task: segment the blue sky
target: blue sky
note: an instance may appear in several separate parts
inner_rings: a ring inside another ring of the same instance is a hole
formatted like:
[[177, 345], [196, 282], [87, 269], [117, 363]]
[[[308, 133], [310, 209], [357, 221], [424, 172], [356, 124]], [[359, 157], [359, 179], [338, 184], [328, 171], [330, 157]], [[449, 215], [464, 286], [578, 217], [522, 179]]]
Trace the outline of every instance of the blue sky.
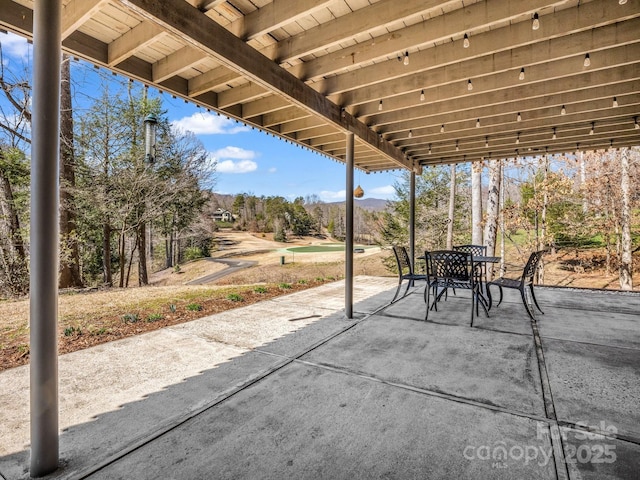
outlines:
[[[200, 139], [211, 156], [217, 163], [216, 181], [213, 190], [225, 194], [249, 193], [259, 196], [281, 196], [290, 199], [315, 195], [325, 202], [345, 200], [345, 165], [341, 163], [246, 126], [233, 120], [185, 102], [181, 99], [165, 94], [161, 96], [169, 121], [184, 130], [190, 130]], [[361, 185], [365, 192], [364, 198], [392, 199], [394, 195], [393, 185], [403, 175], [400, 171], [368, 174], [355, 170], [355, 185]], [[4, 63], [19, 69], [30, 68], [31, 46], [23, 39], [12, 34], [0, 34]], [[86, 94], [92, 90], [91, 73], [84, 75], [84, 86], [79, 87]], [[78, 89], [78, 79], [74, 79], [72, 69], [72, 79]], [[123, 77], [113, 77], [121, 81]]]

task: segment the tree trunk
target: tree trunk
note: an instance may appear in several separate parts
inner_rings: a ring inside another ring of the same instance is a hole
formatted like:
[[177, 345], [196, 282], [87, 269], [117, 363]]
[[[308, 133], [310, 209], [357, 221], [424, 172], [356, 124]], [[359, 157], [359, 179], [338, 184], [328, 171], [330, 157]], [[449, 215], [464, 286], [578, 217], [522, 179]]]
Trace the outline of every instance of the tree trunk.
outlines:
[[584, 158], [584, 154], [581, 150], [580, 155], [580, 179], [582, 195], [582, 211], [585, 215], [588, 211], [588, 203], [587, 192], [585, 191], [586, 185], [586, 163]]
[[[500, 198], [501, 164], [499, 160], [490, 160], [489, 165], [489, 180], [487, 206], [487, 216], [485, 226], [484, 239], [488, 256], [494, 256], [497, 238], [498, 218], [500, 206], [499, 202]], [[487, 280], [490, 281], [493, 276], [493, 267], [487, 268]]]
[[630, 187], [629, 164], [629, 148], [624, 148], [620, 150], [621, 170], [621, 194], [622, 198], [621, 215], [621, 228], [622, 232], [621, 239], [621, 255], [619, 271], [619, 276], [620, 286], [622, 290], [632, 290], [633, 285], [632, 280], [632, 242], [630, 228]]
[[105, 285], [109, 286], [113, 286], [111, 263], [111, 229], [109, 223], [108, 216], [103, 224], [103, 281]]
[[139, 286], [143, 286], [148, 285], [148, 273], [147, 269], [146, 246], [146, 224], [147, 223], [143, 222], [139, 225], [136, 237], [137, 237], [137, 247], [139, 252], [138, 269], [138, 282]]
[[472, 244], [477, 245], [483, 245], [482, 220], [482, 194], [481, 190], [482, 172], [482, 162], [477, 162], [472, 164], [472, 174], [471, 178], [472, 182], [472, 203], [471, 201], [472, 209]]
[[454, 162], [450, 167], [450, 192], [449, 205], [448, 218], [446, 248], [450, 251], [453, 247], [453, 233], [455, 210], [456, 184], [456, 165]]
[[[28, 292], [29, 282], [25, 250], [20, 229], [19, 219], [15, 206], [11, 184], [4, 172], [0, 168], [0, 233], [2, 245], [3, 265], [2, 277], [6, 283], [6, 289], [11, 295], [18, 296]], [[3, 152], [0, 148], [0, 160], [3, 156]]]
[[[541, 235], [538, 242], [537, 250], [545, 249], [548, 242], [547, 235], [547, 221], [548, 195], [548, 178], [549, 162], [548, 157], [546, 154], [542, 157], [543, 167], [543, 200], [541, 214]], [[537, 271], [537, 280], [540, 284], [544, 283], [544, 262], [540, 261]]]
[[74, 194], [75, 182], [74, 140], [70, 72], [70, 57], [64, 53], [61, 69], [60, 130], [60, 214], [59, 221], [62, 246], [61, 250], [65, 253], [60, 264], [59, 288], [82, 287], [82, 279], [80, 268], [78, 241], [76, 229], [76, 215]]

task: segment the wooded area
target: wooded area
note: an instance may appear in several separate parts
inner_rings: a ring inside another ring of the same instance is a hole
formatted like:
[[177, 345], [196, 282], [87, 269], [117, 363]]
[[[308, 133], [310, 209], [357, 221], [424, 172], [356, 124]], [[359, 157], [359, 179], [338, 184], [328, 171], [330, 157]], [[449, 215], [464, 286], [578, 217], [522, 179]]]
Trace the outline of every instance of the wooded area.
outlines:
[[[185, 260], [207, 255], [215, 245], [214, 209], [222, 206], [235, 214], [233, 228], [273, 234], [276, 241], [286, 241], [288, 236], [323, 235], [344, 240], [346, 222], [344, 205], [324, 203], [315, 195], [290, 201], [283, 197], [260, 197], [246, 193], [236, 194], [230, 206], [214, 195], [215, 163], [196, 136], [170, 126], [160, 97], [151, 97], [147, 89], [134, 83], [105, 77], [94, 89], [95, 97], [83, 100], [81, 110], [74, 103], [71, 58], [65, 56], [62, 69], [60, 164], [60, 287], [113, 286], [146, 285], [151, 271], [174, 267]], [[605, 253], [605, 270], [619, 272], [621, 289], [632, 289], [633, 253], [640, 243], [640, 180], [638, 147], [595, 152], [575, 152], [562, 156], [528, 157], [425, 168], [416, 183], [416, 252], [465, 243], [484, 244], [504, 258], [505, 242], [523, 255], [533, 250], [602, 248]], [[4, 95], [0, 124], [0, 296], [15, 297], [28, 293], [30, 92], [27, 72], [1, 62], [0, 86]], [[409, 172], [395, 185], [396, 197], [383, 212], [356, 208], [354, 223], [357, 243], [408, 244], [409, 200]], [[145, 121], [151, 114], [157, 121], [156, 143], [151, 157], [145, 137]]]

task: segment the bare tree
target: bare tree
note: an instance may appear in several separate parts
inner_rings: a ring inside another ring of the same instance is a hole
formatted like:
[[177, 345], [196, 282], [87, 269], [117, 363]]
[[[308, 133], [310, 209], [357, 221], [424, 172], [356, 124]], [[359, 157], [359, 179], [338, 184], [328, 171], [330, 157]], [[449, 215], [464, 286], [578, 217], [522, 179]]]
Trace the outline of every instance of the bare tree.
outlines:
[[454, 162], [450, 167], [450, 186], [449, 207], [448, 218], [447, 233], [446, 248], [450, 251], [453, 247], [453, 236], [455, 216], [456, 185], [456, 165]]
[[471, 177], [472, 193], [471, 197], [472, 213], [472, 244], [477, 245], [483, 245], [482, 218], [482, 192], [481, 188], [482, 178], [482, 162], [477, 162], [472, 164], [472, 173]]
[[[500, 204], [501, 172], [501, 161], [497, 160], [489, 160], [489, 179], [487, 205], [487, 214], [485, 224], [484, 241], [487, 248], [487, 254], [492, 257], [495, 253], [495, 249], [496, 245]], [[491, 268], [487, 270], [487, 279], [491, 280], [493, 272]]]
[[619, 270], [619, 276], [620, 286], [622, 290], [632, 290], [633, 286], [632, 277], [632, 242], [630, 228], [631, 219], [630, 216], [630, 186], [629, 163], [629, 155], [630, 153], [628, 148], [620, 149], [621, 175], [620, 183], [621, 195], [621, 254]]

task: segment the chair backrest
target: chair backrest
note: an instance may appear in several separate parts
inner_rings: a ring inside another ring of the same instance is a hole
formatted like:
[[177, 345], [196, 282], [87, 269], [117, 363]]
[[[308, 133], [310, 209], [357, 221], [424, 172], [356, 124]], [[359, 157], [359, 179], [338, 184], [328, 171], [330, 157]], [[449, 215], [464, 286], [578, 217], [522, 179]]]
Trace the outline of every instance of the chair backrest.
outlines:
[[393, 246], [394, 255], [395, 255], [400, 276], [406, 273], [412, 274], [413, 272], [410, 259], [407, 250], [404, 246]]
[[535, 274], [539, 263], [542, 257], [544, 250], [532, 252], [523, 270], [523, 273], [521, 279], [524, 284], [528, 285], [533, 283]]
[[428, 253], [428, 257], [430, 265], [431, 275], [438, 278], [447, 279], [464, 282], [473, 282], [472, 267], [472, 255], [466, 252], [442, 250], [440, 251], [433, 251]]
[[482, 245], [474, 245], [471, 244], [467, 245], [463, 245], [453, 246], [453, 250], [456, 251], [464, 252], [472, 254], [474, 256], [486, 256], [487, 247]]

